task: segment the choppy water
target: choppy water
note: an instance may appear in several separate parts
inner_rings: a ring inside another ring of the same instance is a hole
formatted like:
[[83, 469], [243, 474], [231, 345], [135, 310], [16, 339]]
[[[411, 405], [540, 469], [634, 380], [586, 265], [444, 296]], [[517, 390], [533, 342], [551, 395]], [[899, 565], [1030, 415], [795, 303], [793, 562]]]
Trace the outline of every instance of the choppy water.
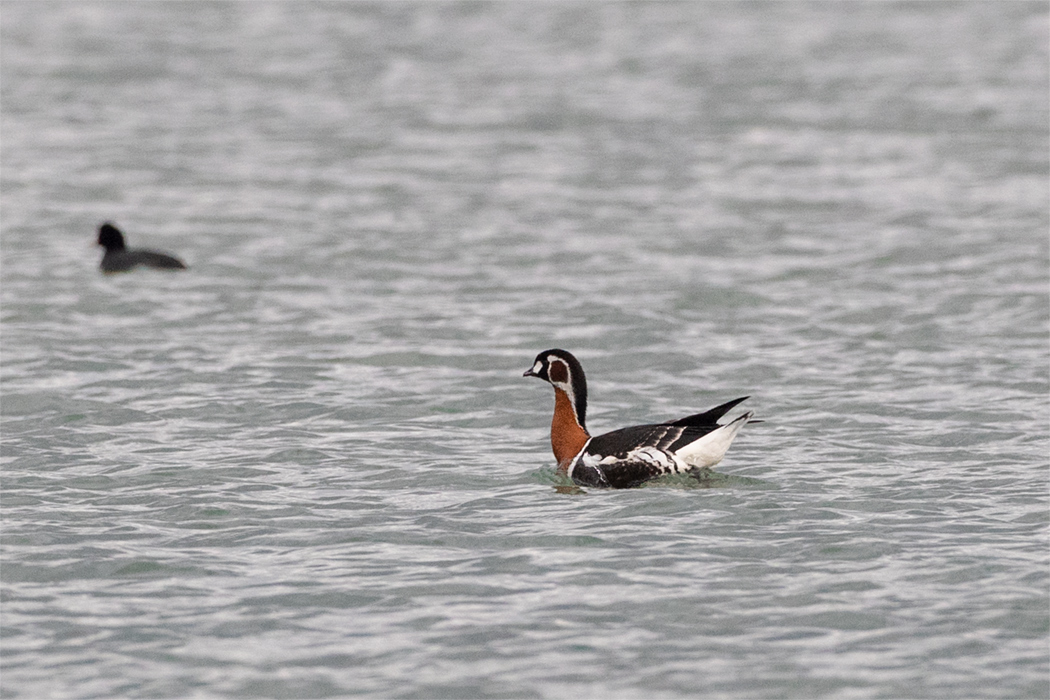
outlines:
[[[1048, 3], [768, 3], [2, 3], [2, 60], [2, 678], [4, 698], [214, 697], [1045, 698], [1050, 690], [1048, 171]], [[520, 375], [549, 346], [573, 349], [591, 376], [590, 426], [598, 431], [695, 412], [742, 394], [765, 423], [744, 428], [709, 489], [678, 482], [624, 492], [565, 492], [556, 481], [546, 435], [552, 404], [549, 387]], [[123, 226], [131, 243], [178, 252], [190, 272], [101, 276], [93, 229], [108, 218]]]

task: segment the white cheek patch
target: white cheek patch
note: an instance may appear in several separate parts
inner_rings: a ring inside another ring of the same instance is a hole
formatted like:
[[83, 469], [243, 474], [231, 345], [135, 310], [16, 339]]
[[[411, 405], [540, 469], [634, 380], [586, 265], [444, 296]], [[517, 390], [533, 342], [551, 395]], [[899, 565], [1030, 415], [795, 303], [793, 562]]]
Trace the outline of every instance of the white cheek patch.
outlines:
[[537, 360], [531, 371], [535, 374], [539, 374], [541, 371], [543, 366], [542, 362], [538, 361]]

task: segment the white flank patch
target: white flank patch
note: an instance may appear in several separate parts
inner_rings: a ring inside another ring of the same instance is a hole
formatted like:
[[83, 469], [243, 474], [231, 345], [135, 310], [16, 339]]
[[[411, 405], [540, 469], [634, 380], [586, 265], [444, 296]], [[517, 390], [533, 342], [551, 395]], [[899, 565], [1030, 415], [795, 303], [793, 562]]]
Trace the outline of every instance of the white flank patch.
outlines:
[[693, 467], [711, 467], [721, 461], [741, 427], [749, 420], [753, 413], [747, 412], [730, 422], [705, 435], [676, 451], [675, 455]]
[[655, 466], [665, 471], [677, 472], [687, 467], [669, 453], [651, 446], [647, 446], [633, 450], [628, 454], [627, 461], [638, 461]]
[[691, 467], [673, 454], [652, 446], [644, 446], [631, 450], [626, 456], [621, 458], [609, 455], [604, 456], [588, 454], [583, 454], [582, 461], [585, 466], [598, 468], [611, 466], [622, 463], [642, 463], [652, 465], [666, 472], [677, 473], [688, 471]]
[[566, 474], [571, 480], [572, 474], [576, 466], [580, 461], [582, 455], [585, 466], [594, 466], [587, 463], [586, 455], [586, 451], [592, 439], [593, 438], [588, 438], [588, 439], [580, 451], [571, 461], [566, 471]]

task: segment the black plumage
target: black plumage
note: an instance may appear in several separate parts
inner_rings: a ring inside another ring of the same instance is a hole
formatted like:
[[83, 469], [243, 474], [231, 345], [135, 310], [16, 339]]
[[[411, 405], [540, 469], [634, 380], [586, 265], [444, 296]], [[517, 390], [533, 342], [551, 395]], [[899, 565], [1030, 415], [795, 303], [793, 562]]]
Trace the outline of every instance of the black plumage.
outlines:
[[130, 249], [126, 247], [123, 235], [119, 229], [110, 222], [100, 225], [97, 242], [105, 251], [100, 267], [103, 272], [108, 273], [127, 271], [139, 266], [161, 269], [186, 269], [186, 265], [180, 260], [166, 253], [145, 249]]

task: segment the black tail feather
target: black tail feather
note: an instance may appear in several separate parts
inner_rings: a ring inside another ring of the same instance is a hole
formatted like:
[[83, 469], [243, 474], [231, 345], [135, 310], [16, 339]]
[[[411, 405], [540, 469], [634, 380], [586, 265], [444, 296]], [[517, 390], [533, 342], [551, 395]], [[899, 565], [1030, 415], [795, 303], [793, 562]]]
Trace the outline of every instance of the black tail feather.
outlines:
[[717, 421], [725, 414], [735, 406], [750, 397], [745, 396], [730, 401], [701, 413], [695, 414], [667, 423], [667, 425], [680, 426], [705, 426], [718, 425]]

